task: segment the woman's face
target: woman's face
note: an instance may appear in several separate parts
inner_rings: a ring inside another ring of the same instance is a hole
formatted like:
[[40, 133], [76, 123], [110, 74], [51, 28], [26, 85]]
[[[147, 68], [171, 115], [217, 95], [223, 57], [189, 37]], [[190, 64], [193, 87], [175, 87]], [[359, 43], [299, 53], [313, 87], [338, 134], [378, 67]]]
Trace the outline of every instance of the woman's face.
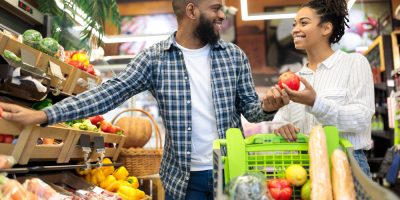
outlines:
[[317, 14], [315, 10], [308, 7], [303, 7], [298, 11], [293, 24], [292, 32], [291, 32], [296, 49], [308, 50], [315, 47], [323, 42], [329, 41], [329, 35], [327, 35], [324, 24], [320, 25], [320, 18]]

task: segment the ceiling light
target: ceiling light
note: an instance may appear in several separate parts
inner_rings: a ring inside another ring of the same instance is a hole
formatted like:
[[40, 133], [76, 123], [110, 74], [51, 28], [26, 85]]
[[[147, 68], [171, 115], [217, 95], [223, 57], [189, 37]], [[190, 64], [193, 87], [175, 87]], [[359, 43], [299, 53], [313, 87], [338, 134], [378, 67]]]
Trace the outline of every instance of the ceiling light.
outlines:
[[[263, 13], [253, 14], [249, 15], [248, 10], [248, 1], [246, 0], [240, 0], [241, 6], [241, 11], [242, 19], [243, 21], [262, 20], [284, 19], [290, 19], [295, 17], [296, 13], [282, 13], [274, 12], [266, 13], [268, 12]], [[348, 3], [348, 9], [349, 11], [356, 1], [357, 0], [349, 0]]]

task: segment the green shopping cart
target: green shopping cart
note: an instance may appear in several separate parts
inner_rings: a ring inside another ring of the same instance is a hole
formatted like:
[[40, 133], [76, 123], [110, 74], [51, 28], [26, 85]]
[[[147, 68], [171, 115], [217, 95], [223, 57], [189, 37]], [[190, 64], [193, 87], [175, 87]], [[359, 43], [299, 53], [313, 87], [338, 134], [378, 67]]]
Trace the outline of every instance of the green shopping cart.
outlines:
[[[308, 171], [309, 166], [308, 143], [308, 136], [302, 134], [298, 134], [298, 138], [296, 142], [288, 142], [280, 136], [273, 134], [257, 134], [245, 139], [240, 129], [232, 128], [226, 131], [226, 139], [219, 139], [214, 141], [213, 152], [214, 168], [213, 172], [214, 176], [214, 198], [217, 200], [224, 200], [229, 198], [224, 189], [232, 179], [245, 173], [255, 172], [264, 174], [267, 180], [278, 178], [284, 178], [285, 170], [290, 164], [300, 164]], [[399, 199], [395, 194], [374, 182], [364, 174], [354, 157], [352, 144], [348, 141], [339, 137], [338, 130], [332, 126], [326, 126], [324, 129], [326, 136], [329, 157], [335, 148], [340, 148], [346, 152], [350, 164], [358, 200], [392, 200]], [[300, 187], [293, 187], [292, 199], [300, 199]]]

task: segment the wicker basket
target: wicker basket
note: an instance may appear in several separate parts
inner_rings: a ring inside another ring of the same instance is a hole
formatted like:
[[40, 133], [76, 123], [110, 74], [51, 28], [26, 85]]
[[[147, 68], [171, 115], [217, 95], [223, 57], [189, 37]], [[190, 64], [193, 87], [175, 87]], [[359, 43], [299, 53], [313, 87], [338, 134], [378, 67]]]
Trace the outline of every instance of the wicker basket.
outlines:
[[146, 115], [151, 121], [155, 129], [156, 139], [156, 149], [136, 148], [122, 148], [118, 161], [124, 165], [129, 172], [130, 175], [137, 176], [143, 176], [155, 174], [159, 173], [160, 164], [163, 150], [162, 145], [162, 141], [159, 128], [157, 124], [154, 120], [151, 114], [143, 110], [139, 109], [127, 109], [117, 114], [111, 123], [114, 124], [115, 120], [122, 114], [126, 112], [140, 112]]

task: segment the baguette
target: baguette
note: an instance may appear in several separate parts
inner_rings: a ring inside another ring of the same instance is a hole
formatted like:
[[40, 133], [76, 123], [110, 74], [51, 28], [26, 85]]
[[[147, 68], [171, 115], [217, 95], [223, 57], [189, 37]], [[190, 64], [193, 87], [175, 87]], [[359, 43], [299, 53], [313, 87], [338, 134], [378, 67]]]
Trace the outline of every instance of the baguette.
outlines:
[[314, 126], [310, 133], [309, 142], [309, 148], [310, 166], [309, 171], [311, 183], [311, 194], [310, 196], [312, 200], [333, 200], [332, 194], [332, 190], [330, 174], [329, 161], [327, 150], [326, 138], [325, 133], [322, 126]]
[[336, 149], [332, 154], [331, 158], [332, 164], [332, 177], [333, 195], [335, 200], [354, 200], [356, 199], [356, 195], [353, 180], [349, 163], [346, 155], [342, 150]]

